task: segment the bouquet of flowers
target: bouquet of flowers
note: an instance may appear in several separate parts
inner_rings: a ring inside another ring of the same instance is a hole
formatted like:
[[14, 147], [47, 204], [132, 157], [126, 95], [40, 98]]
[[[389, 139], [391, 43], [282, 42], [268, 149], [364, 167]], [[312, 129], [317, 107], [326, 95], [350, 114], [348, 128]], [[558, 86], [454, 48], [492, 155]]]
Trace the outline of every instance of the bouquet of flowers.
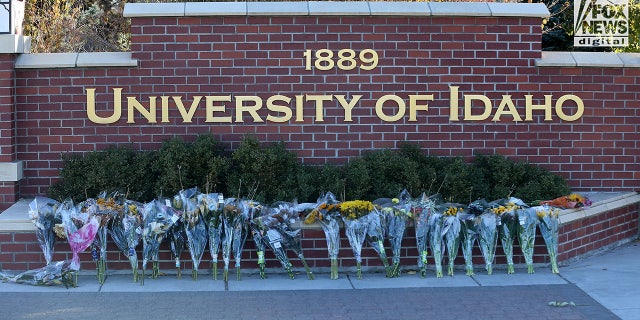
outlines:
[[497, 216], [496, 220], [498, 229], [499, 237], [506, 257], [508, 268], [507, 273], [511, 274], [515, 273], [513, 259], [513, 245], [514, 241], [517, 236], [518, 224], [517, 212], [524, 204], [520, 199], [514, 198], [496, 200], [490, 204], [490, 210]]
[[534, 273], [533, 262], [533, 257], [535, 242], [535, 234], [538, 218], [535, 210], [528, 208], [525, 210], [518, 210], [518, 234], [520, 247], [524, 256], [527, 268], [529, 274]]
[[454, 271], [454, 262], [460, 246], [460, 241], [461, 223], [457, 215], [465, 211], [461, 204], [446, 204], [447, 209], [443, 213], [443, 233], [447, 250], [448, 258], [448, 275], [453, 277]]
[[[113, 217], [122, 212], [123, 208], [122, 200], [118, 198], [118, 193], [115, 193], [108, 196], [106, 192], [102, 192], [97, 199], [88, 199], [81, 205], [82, 209], [88, 212], [91, 212], [100, 218], [100, 226], [98, 230], [97, 235], [92, 245], [92, 255], [97, 265], [97, 276], [100, 284], [104, 283], [106, 276], [107, 237], [108, 226]], [[99, 254], [96, 253], [99, 249]]]
[[411, 198], [407, 190], [405, 190], [396, 198], [392, 199], [391, 203], [382, 204], [382, 212], [386, 215], [387, 228], [390, 242], [393, 254], [392, 261], [392, 267], [389, 268], [387, 276], [392, 277], [398, 277], [400, 273], [400, 258], [401, 244], [405, 233], [407, 222], [412, 217], [411, 206]]
[[371, 217], [369, 214], [373, 209], [373, 205], [370, 201], [356, 200], [340, 203], [340, 210], [341, 216], [345, 225], [345, 232], [355, 257], [356, 261], [356, 267], [358, 279], [362, 279], [361, 268], [361, 252], [364, 241], [368, 231]]
[[426, 276], [426, 271], [428, 251], [428, 242], [430, 225], [429, 222], [431, 216], [435, 211], [435, 200], [431, 198], [427, 197], [425, 193], [418, 199], [414, 200], [411, 204], [412, 215], [414, 219], [415, 230], [415, 234], [419, 256], [418, 259], [418, 266], [420, 269], [422, 278]]
[[443, 240], [444, 232], [444, 223], [443, 210], [437, 208], [430, 217], [428, 222], [429, 226], [429, 233], [431, 249], [434, 257], [434, 261], [436, 269], [436, 277], [443, 277], [442, 267], [443, 253], [445, 248], [445, 244]]
[[179, 193], [183, 203], [183, 210], [184, 228], [187, 238], [187, 245], [189, 249], [192, 261], [192, 279], [197, 280], [198, 268], [203, 254], [205, 250], [208, 238], [208, 233], [201, 209], [198, 202], [198, 193], [197, 188], [192, 188]]
[[142, 279], [141, 284], [144, 285], [144, 279], [147, 262], [152, 260], [153, 264], [153, 270], [152, 277], [157, 278], [159, 272], [158, 267], [158, 252], [160, 244], [163, 240], [171, 226], [177, 222], [180, 218], [181, 212], [170, 207], [157, 200], [154, 200], [144, 205], [143, 226], [142, 236], [143, 244]]
[[460, 221], [461, 232], [460, 233], [462, 250], [465, 263], [466, 275], [470, 276], [474, 275], [472, 253], [474, 245], [478, 238], [479, 228], [478, 216], [482, 214], [488, 206], [488, 203], [482, 199], [473, 202], [467, 206], [467, 210], [459, 211], [458, 214], [458, 218]]
[[294, 226], [299, 226], [300, 218], [296, 203], [276, 203], [271, 209], [271, 215], [277, 219], [280, 223], [276, 224], [273, 228], [280, 233], [285, 247], [293, 251], [303, 264], [309, 280], [313, 280], [314, 276], [304, 257], [301, 242], [301, 229]]
[[183, 250], [184, 252], [186, 241], [186, 236], [184, 222], [181, 216], [169, 229], [166, 236], [169, 241], [170, 245], [171, 252], [175, 262], [176, 274], [176, 278], [181, 278], [181, 260], [180, 260]]
[[48, 264], [44, 267], [28, 271], [15, 275], [0, 271], [0, 280], [7, 282], [11, 282], [21, 284], [26, 284], [40, 286], [65, 285], [65, 287], [76, 286], [72, 275], [73, 271], [70, 267], [70, 261], [59, 261], [57, 262], [53, 262]]
[[198, 197], [200, 205], [201, 211], [207, 227], [209, 247], [210, 254], [212, 259], [212, 269], [213, 279], [217, 280], [217, 273], [218, 256], [221, 244], [221, 238], [223, 230], [222, 215], [222, 209], [224, 205], [224, 198], [222, 194], [214, 193], [209, 193], [207, 194], [200, 194]]
[[374, 205], [372, 212], [368, 213], [369, 217], [368, 221], [369, 223], [366, 236], [366, 240], [371, 247], [376, 251], [382, 262], [384, 266], [386, 274], [389, 278], [390, 274], [390, 270], [387, 256], [385, 248], [383, 243], [385, 235], [386, 227], [383, 225], [386, 224], [384, 217]]
[[240, 278], [240, 270], [241, 252], [248, 234], [247, 225], [249, 210], [248, 206], [250, 205], [249, 201], [246, 201], [238, 199], [228, 199], [224, 206], [223, 213], [224, 234], [222, 242], [223, 258], [225, 265], [224, 274], [224, 280], [228, 282], [228, 272], [230, 260], [230, 255], [232, 250], [235, 258], [235, 265], [238, 281]]
[[331, 261], [331, 266], [330, 279], [338, 279], [338, 254], [340, 246], [339, 224], [338, 220], [340, 216], [340, 205], [333, 194], [331, 192], [327, 192], [317, 200], [317, 204], [313, 210], [308, 214], [304, 220], [305, 224], [310, 224], [315, 222], [319, 222], [325, 234], [329, 257]]
[[76, 271], [80, 269], [79, 253], [85, 250], [94, 240], [99, 227], [100, 223], [97, 217], [89, 212], [82, 212], [78, 207], [74, 205], [72, 200], [68, 199], [61, 204], [58, 208], [66, 236], [72, 252], [72, 261], [70, 265], [70, 269]]
[[61, 205], [58, 201], [44, 197], [37, 196], [29, 205], [29, 213], [33, 223], [36, 227], [36, 235], [40, 246], [43, 252], [45, 259], [47, 265], [51, 264], [55, 241], [54, 226], [60, 222], [60, 217], [57, 213], [57, 208]]
[[592, 202], [589, 198], [576, 193], [574, 193], [567, 196], [562, 196], [551, 200], [545, 201], [540, 202], [541, 205], [547, 205], [567, 209], [586, 207], [591, 206]]
[[272, 251], [291, 279], [294, 279], [295, 276], [292, 269], [292, 265], [288, 257], [285, 249], [282, 243], [283, 241], [281, 233], [276, 230], [276, 226], [284, 221], [280, 215], [275, 217], [271, 211], [265, 208], [263, 211], [261, 216], [254, 218], [252, 224], [256, 229], [256, 234], [258, 241], [268, 244]]
[[142, 230], [141, 226], [142, 222], [142, 218], [141, 213], [143, 209], [143, 205], [134, 201], [126, 200], [122, 211], [117, 214], [111, 221], [110, 227], [108, 231], [115, 243], [123, 254], [127, 256], [130, 262], [132, 270], [134, 282], [137, 282], [138, 278], [137, 269], [138, 271], [138, 258], [135, 249], [139, 243]]
[[479, 232], [479, 244], [485, 263], [485, 268], [490, 276], [492, 273], [492, 264], [494, 259], [498, 236], [497, 223], [497, 217], [492, 211], [486, 211], [480, 215], [478, 220], [479, 224], [478, 228]]
[[[260, 271], [260, 275], [261, 279], [265, 279], [265, 253], [268, 242], [269, 242], [265, 231], [263, 231], [257, 222], [260, 216], [260, 211], [254, 210], [252, 215], [250, 218], [250, 228], [252, 236], [256, 249], [257, 256], [258, 260], [258, 264]], [[289, 266], [283, 263], [283, 267]], [[292, 273], [289, 274], [292, 275]]]
[[558, 248], [558, 234], [559, 222], [558, 215], [560, 210], [545, 205], [531, 208], [531, 210], [535, 211], [539, 220], [539, 228], [546, 245], [551, 262], [551, 267], [552, 273], [559, 273], [557, 262]]

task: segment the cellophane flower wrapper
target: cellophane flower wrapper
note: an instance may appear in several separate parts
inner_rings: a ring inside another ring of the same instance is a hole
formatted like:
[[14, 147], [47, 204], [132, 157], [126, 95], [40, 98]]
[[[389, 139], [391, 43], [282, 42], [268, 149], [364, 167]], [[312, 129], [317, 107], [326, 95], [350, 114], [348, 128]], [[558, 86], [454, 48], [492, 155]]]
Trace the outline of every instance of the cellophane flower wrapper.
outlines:
[[[102, 192], [97, 198], [96, 200], [88, 199], [84, 202], [90, 202], [86, 205], [93, 207], [95, 205], [95, 215], [100, 218], [100, 226], [95, 240], [92, 246], [92, 255], [96, 256], [93, 251], [97, 249], [99, 253], [96, 263], [98, 272], [97, 276], [99, 283], [103, 284], [106, 278], [107, 240], [108, 227], [111, 220], [117, 215], [123, 211], [124, 207], [124, 197], [117, 192], [109, 194], [106, 192]], [[94, 211], [91, 207], [89, 211]]]
[[436, 277], [443, 277], [442, 267], [442, 263], [445, 247], [445, 243], [443, 240], [444, 222], [444, 218], [441, 210], [436, 209], [430, 216], [428, 221], [429, 227], [429, 240], [432, 252], [434, 259], [434, 263], [436, 270]]
[[67, 238], [69, 244], [72, 252], [72, 260], [70, 265], [70, 269], [76, 271], [80, 269], [79, 253], [83, 251], [92, 244], [96, 236], [100, 223], [97, 217], [90, 212], [82, 212], [79, 207], [75, 206], [72, 200], [68, 199], [61, 204], [58, 208]]
[[162, 242], [170, 228], [180, 219], [181, 212], [167, 206], [161, 200], [154, 200], [144, 205], [143, 216], [143, 229], [142, 233], [143, 247], [142, 277], [141, 283], [143, 286], [147, 262], [152, 261], [154, 265], [152, 277], [157, 279], [158, 273], [158, 254], [160, 243]]
[[171, 250], [172, 256], [174, 260], [177, 274], [177, 278], [181, 278], [182, 267], [181, 264], [181, 256], [186, 246], [187, 238], [185, 231], [184, 221], [183, 221], [182, 217], [174, 223], [169, 229], [166, 236], [169, 241]]
[[538, 218], [536, 212], [530, 208], [525, 208], [527, 209], [518, 210], [518, 234], [519, 242], [527, 267], [528, 274], [534, 273], [533, 260], [533, 256], [535, 244], [535, 237]]
[[63, 285], [66, 287], [70, 287], [75, 286], [73, 275], [74, 270], [70, 268], [71, 261], [62, 261], [52, 262], [41, 268], [26, 271], [15, 275], [0, 271], [0, 280], [8, 282], [38, 286], [46, 286]]
[[217, 273], [218, 258], [221, 245], [223, 228], [222, 216], [222, 212], [224, 205], [224, 196], [220, 193], [208, 193], [199, 195], [199, 201], [201, 208], [201, 210], [204, 214], [204, 219], [207, 227], [209, 248], [211, 259], [213, 279], [217, 280]]
[[198, 201], [198, 196], [200, 193], [195, 188], [179, 192], [183, 202], [183, 213], [184, 227], [187, 239], [187, 246], [189, 250], [192, 262], [192, 279], [197, 280], [197, 276], [201, 260], [205, 250], [208, 238], [208, 234], [207, 229], [201, 208]]
[[464, 212], [464, 207], [459, 204], [445, 204], [450, 209], [446, 209], [452, 214], [445, 214], [443, 218], [444, 219], [442, 232], [443, 232], [448, 258], [448, 275], [453, 277], [454, 271], [454, 263], [460, 247], [460, 241], [461, 223], [457, 216], [459, 212]]
[[367, 233], [369, 226], [369, 221], [370, 217], [368, 215], [355, 219], [347, 219], [343, 214], [342, 216], [345, 227], [345, 233], [354, 254], [356, 261], [358, 278], [361, 278], [361, 255], [362, 247], [364, 243]]
[[[317, 221], [321, 226], [326, 238], [328, 254], [331, 263], [330, 270], [330, 279], [334, 280], [338, 278], [338, 255], [340, 247], [340, 228], [339, 221], [340, 217], [339, 204], [332, 192], [327, 192], [317, 199], [317, 203], [309, 205], [311, 212], [309, 213], [304, 221], [305, 224], [310, 224]], [[298, 211], [304, 211], [307, 209], [303, 204]]]
[[476, 242], [478, 238], [478, 224], [476, 220], [477, 216], [468, 212], [469, 210], [459, 212], [457, 217], [460, 222], [460, 240], [463, 257], [464, 257], [466, 274], [468, 276], [474, 275], [473, 258], [473, 249]]
[[109, 233], [117, 246], [121, 251], [129, 260], [132, 270], [134, 282], [137, 282], [138, 278], [137, 272], [138, 268], [138, 256], [135, 248], [138, 246], [142, 232], [142, 213], [144, 205], [134, 201], [126, 200], [123, 211], [112, 219], [109, 228]]
[[393, 199], [391, 203], [384, 204], [381, 209], [384, 214], [386, 220], [387, 232], [392, 252], [392, 264], [388, 270], [388, 277], [398, 277], [400, 273], [400, 267], [401, 249], [402, 241], [404, 237], [408, 220], [412, 217], [411, 208], [411, 197], [405, 189], [398, 198]]
[[268, 241], [266, 238], [266, 233], [262, 232], [262, 231], [255, 221], [260, 215], [252, 218], [249, 223], [252, 237], [253, 238], [257, 256], [259, 269], [260, 269], [260, 276], [263, 280], [265, 277], [265, 268], [266, 264], [265, 257], [265, 253]]
[[411, 205], [415, 231], [415, 235], [418, 252], [418, 262], [417, 264], [420, 270], [422, 278], [426, 276], [426, 270], [428, 253], [429, 235], [429, 220], [431, 216], [435, 211], [435, 201], [427, 196], [423, 193], [421, 197], [412, 201]]
[[496, 249], [498, 236], [497, 223], [497, 215], [488, 210], [479, 217], [478, 221], [479, 225], [478, 227], [479, 233], [478, 241], [485, 263], [485, 268], [488, 274], [492, 275], [492, 267]]
[[61, 205], [58, 201], [44, 197], [38, 196], [29, 203], [29, 215], [36, 228], [36, 235], [40, 246], [43, 252], [45, 259], [47, 265], [51, 264], [53, 255], [56, 235], [53, 230], [55, 225], [61, 222], [61, 218], [57, 212], [57, 208]]
[[259, 239], [267, 244], [274, 254], [276, 258], [280, 263], [291, 279], [295, 278], [292, 268], [292, 265], [287, 255], [285, 247], [284, 247], [281, 233], [276, 230], [277, 225], [282, 222], [277, 219], [280, 216], [274, 216], [266, 207], [263, 211], [261, 216], [253, 219], [253, 224], [258, 229]]
[[223, 211], [224, 234], [222, 243], [223, 255], [223, 259], [225, 263], [224, 276], [224, 280], [228, 281], [228, 273], [231, 253], [233, 253], [235, 260], [235, 266], [238, 280], [240, 277], [240, 270], [241, 254], [248, 232], [248, 226], [247, 221], [249, 213], [248, 202], [244, 200], [231, 198], [226, 201]]
[[507, 262], [507, 273], [512, 274], [515, 272], [513, 260], [513, 245], [518, 233], [518, 223], [517, 212], [521, 207], [526, 205], [519, 199], [513, 197], [508, 199], [501, 199], [493, 201], [489, 204], [490, 210], [497, 216], [496, 221], [500, 240]]
[[240, 215], [234, 218], [233, 227], [233, 234], [234, 232], [232, 248], [235, 262], [236, 276], [237, 280], [240, 280], [240, 274], [242, 252], [244, 248], [245, 243], [249, 233], [249, 227], [248, 220], [253, 206], [260, 206], [257, 202], [250, 200], [244, 200], [240, 202], [241, 206]]
[[369, 223], [366, 236], [366, 240], [369, 245], [375, 250], [378, 255], [385, 269], [387, 276], [390, 276], [390, 271], [388, 259], [384, 245], [384, 242], [386, 230], [386, 221], [378, 209], [374, 208], [368, 215], [370, 217], [368, 221]]
[[273, 228], [281, 234], [283, 245], [288, 249], [293, 251], [300, 260], [301, 261], [309, 279], [313, 280], [314, 276], [305, 259], [301, 242], [300, 218], [296, 203], [276, 202], [270, 209], [270, 214], [278, 220], [278, 223]]
[[532, 207], [531, 210], [535, 211], [539, 220], [538, 226], [546, 246], [550, 259], [552, 273], [558, 274], [559, 272], [557, 261], [558, 249], [559, 215], [559, 210], [546, 205]]

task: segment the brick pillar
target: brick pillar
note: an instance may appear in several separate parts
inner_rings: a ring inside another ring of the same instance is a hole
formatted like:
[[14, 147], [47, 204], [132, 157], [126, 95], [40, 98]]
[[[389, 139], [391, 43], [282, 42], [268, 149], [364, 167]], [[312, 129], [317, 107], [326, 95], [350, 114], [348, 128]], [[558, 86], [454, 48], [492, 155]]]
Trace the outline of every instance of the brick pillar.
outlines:
[[18, 54], [29, 50], [29, 39], [19, 35], [0, 35], [0, 210], [4, 210], [18, 200], [19, 196], [19, 181], [22, 177], [22, 162], [16, 157], [15, 142], [15, 103], [14, 99], [15, 91], [15, 72], [14, 68], [16, 59]]

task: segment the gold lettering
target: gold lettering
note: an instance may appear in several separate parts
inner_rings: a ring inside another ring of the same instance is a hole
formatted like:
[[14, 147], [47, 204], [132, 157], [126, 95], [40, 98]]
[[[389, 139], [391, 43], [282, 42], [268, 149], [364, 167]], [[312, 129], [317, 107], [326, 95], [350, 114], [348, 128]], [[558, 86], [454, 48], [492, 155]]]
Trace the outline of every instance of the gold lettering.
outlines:
[[552, 95], [545, 95], [545, 105], [533, 105], [532, 101], [533, 97], [532, 95], [525, 95], [526, 114], [525, 119], [527, 121], [533, 121], [532, 110], [545, 110], [545, 116], [544, 121], [552, 121], [552, 107], [551, 103]]
[[410, 113], [409, 117], [409, 121], [417, 121], [416, 111], [419, 110], [428, 111], [428, 103], [423, 105], [418, 105], [418, 101], [433, 101], [434, 97], [432, 94], [430, 95], [409, 95], [409, 109]]
[[[248, 112], [252, 117], [254, 122], [264, 122], [262, 118], [258, 115], [257, 111], [262, 108], [263, 103], [261, 98], [257, 96], [236, 96], [236, 117], [235, 122], [243, 122], [243, 113]], [[243, 105], [245, 101], [249, 102], [253, 102], [253, 105], [247, 106]]]
[[161, 108], [162, 106], [161, 114], [162, 112], [161, 119], [161, 123], [168, 123], [169, 121], [169, 96], [161, 96]]
[[[577, 120], [583, 115], [584, 111], [584, 104], [582, 100], [578, 96], [574, 95], [563, 95], [557, 100], [555, 105], [556, 113], [560, 119], [571, 122]], [[566, 100], [571, 100], [576, 103], [577, 109], [573, 116], [569, 116], [565, 114], [562, 108], [563, 104]]]
[[96, 114], [95, 105], [95, 88], [86, 88], [87, 104], [87, 113], [88, 119], [94, 123], [101, 124], [109, 124], [114, 123], [120, 119], [121, 115], [121, 94], [122, 88], [113, 88], [114, 111], [112, 115], [108, 117], [101, 117]]
[[188, 112], [186, 110], [181, 99], [181, 96], [172, 96], [173, 99], [183, 119], [184, 124], [185, 123], [191, 123], [193, 115], [194, 115], [198, 105], [202, 98], [202, 96], [194, 96], [194, 100], [192, 102]]
[[316, 110], [315, 117], [315, 122], [323, 122], [324, 109], [324, 101], [330, 101], [333, 99], [333, 95], [307, 95], [306, 97], [306, 101], [315, 101], [315, 106]]
[[458, 98], [458, 86], [449, 86], [450, 88], [450, 111], [449, 120], [452, 121], [459, 121]]
[[304, 120], [304, 95], [297, 95], [295, 96], [296, 100], [296, 122], [303, 122]]
[[347, 122], [352, 122], [352, 110], [359, 100], [361, 99], [362, 95], [354, 95], [351, 100], [350, 102], [346, 102], [345, 95], [335, 95], [336, 98], [345, 111], [344, 121]]
[[[406, 110], [406, 105], [404, 101], [399, 97], [395, 95], [385, 95], [377, 100], [375, 108], [377, 116], [382, 120], [386, 122], [394, 122], [400, 119], [404, 116]], [[394, 101], [398, 107], [398, 112], [393, 116], [388, 116], [384, 113], [382, 109], [384, 105], [384, 103], [389, 100]]]
[[[499, 122], [502, 115], [510, 115], [513, 117], [513, 121], [517, 122], [522, 120], [522, 119], [515, 108], [515, 106], [511, 98], [511, 95], [503, 95], [503, 98], [492, 120], [492, 121]], [[508, 111], [504, 111], [505, 107], [509, 109]]]
[[[275, 95], [267, 98], [267, 109], [271, 111], [277, 112], [284, 113], [284, 116], [278, 117], [270, 115], [271, 114], [267, 115], [267, 121], [276, 122], [285, 122], [289, 121], [292, 117], [292, 111], [289, 105], [292, 99], [283, 95]], [[275, 101], [282, 101], [286, 103], [286, 105], [280, 105], [275, 103]]]
[[218, 117], [214, 116], [214, 112], [220, 112], [225, 113], [225, 104], [219, 105], [214, 105], [215, 102], [231, 102], [231, 95], [226, 96], [205, 96], [206, 108], [206, 118], [205, 122], [210, 123], [232, 123], [232, 117], [230, 116]]
[[[465, 109], [464, 120], [475, 121], [481, 121], [487, 119], [490, 115], [492, 107], [491, 106], [491, 102], [487, 96], [481, 95], [464, 95], [465, 103], [464, 107]], [[479, 100], [483, 102], [484, 106], [484, 112], [479, 115], [471, 115], [472, 100]]]
[[128, 107], [128, 116], [127, 123], [135, 123], [134, 118], [134, 109], [136, 110], [143, 116], [147, 119], [148, 123], [157, 123], [156, 116], [156, 96], [149, 96], [149, 110], [145, 109], [143, 105], [137, 101], [135, 97], [127, 97]]

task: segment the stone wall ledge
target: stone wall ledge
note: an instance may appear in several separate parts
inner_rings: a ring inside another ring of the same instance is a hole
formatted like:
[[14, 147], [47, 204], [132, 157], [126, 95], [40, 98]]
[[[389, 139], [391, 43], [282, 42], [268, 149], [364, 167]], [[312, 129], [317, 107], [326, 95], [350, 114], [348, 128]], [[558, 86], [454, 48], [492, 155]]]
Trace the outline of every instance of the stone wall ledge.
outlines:
[[100, 67], [138, 67], [138, 60], [132, 58], [131, 52], [83, 52], [79, 53], [45, 53], [21, 54], [16, 58], [15, 69], [30, 69], [65, 68]]
[[535, 17], [543, 18], [551, 16], [547, 8], [543, 3], [504, 3], [428, 2], [380, 2], [354, 1], [350, 2], [314, 1], [303, 1], [299, 2], [285, 1], [264, 3], [258, 2], [224, 2], [192, 3], [188, 2], [178, 3], [126, 3], [123, 13], [125, 17], [170, 17], [193, 16], [243, 16], [250, 15], [289, 16], [312, 16], [321, 15], [344, 16], [380, 15], [397, 16], [480, 16]]
[[625, 53], [603, 52], [561, 52], [543, 51], [541, 59], [536, 59], [534, 64], [538, 67], [616, 67], [635, 68], [640, 67], [640, 53]]
[[[594, 202], [589, 208], [567, 209], [560, 212], [560, 224], [566, 224], [578, 220], [586, 218], [619, 208], [640, 203], [640, 195], [636, 192], [624, 193], [626, 192], [590, 192], [585, 194]], [[22, 199], [0, 214], [0, 233], [5, 232], [34, 232], [35, 228], [29, 217], [28, 211], [29, 209], [29, 203], [34, 199]], [[322, 230], [320, 224], [316, 223], [308, 225], [302, 225], [302, 229], [313, 229]]]

